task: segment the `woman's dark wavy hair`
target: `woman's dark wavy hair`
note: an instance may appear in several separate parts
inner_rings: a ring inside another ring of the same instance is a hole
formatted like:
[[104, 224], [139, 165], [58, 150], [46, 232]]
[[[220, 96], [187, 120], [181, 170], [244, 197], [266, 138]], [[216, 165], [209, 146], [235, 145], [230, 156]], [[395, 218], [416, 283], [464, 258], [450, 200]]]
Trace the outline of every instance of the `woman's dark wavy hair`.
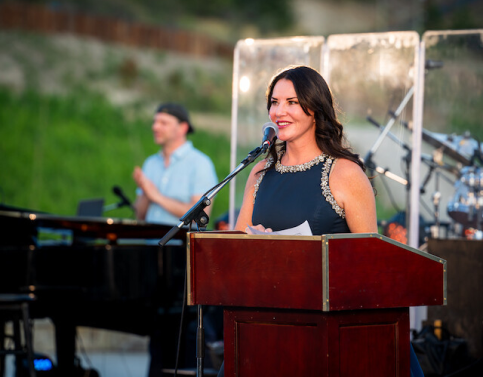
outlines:
[[[266, 95], [267, 101], [267, 110], [270, 111], [272, 95], [275, 86], [278, 81], [282, 79], [290, 80], [293, 84], [299, 103], [306, 114], [309, 115], [309, 109], [314, 112], [316, 127], [316, 141], [319, 149], [335, 158], [346, 158], [356, 163], [365, 171], [364, 163], [360, 159], [358, 154], [353, 153], [350, 147], [344, 147], [343, 143], [344, 141], [343, 127], [337, 118], [332, 94], [326, 82], [320, 74], [315, 70], [306, 66], [289, 66], [273, 77], [267, 89]], [[278, 157], [276, 148], [271, 148], [269, 154], [276, 162]], [[283, 143], [281, 149], [285, 149], [285, 143]]]

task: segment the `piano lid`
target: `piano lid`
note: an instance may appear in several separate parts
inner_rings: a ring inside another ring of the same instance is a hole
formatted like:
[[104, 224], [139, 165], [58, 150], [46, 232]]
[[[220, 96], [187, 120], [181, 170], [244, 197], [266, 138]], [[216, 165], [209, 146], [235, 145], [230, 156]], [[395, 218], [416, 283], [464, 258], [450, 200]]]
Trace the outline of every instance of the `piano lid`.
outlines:
[[[89, 243], [95, 242], [100, 243], [99, 241], [103, 240], [108, 243], [115, 244], [124, 239], [156, 239], [160, 240], [173, 226], [164, 224], [150, 223], [143, 221], [128, 219], [101, 217], [63, 216], [34, 212], [24, 211], [10, 211], [0, 210], [0, 222], [2, 237], [0, 244], [13, 244], [18, 245], [27, 242], [36, 244], [38, 239], [39, 231], [47, 229], [54, 231], [68, 230], [72, 232], [74, 243], [78, 243], [76, 240], [90, 240]], [[187, 229], [182, 229], [172, 238], [186, 243], [186, 237]]]

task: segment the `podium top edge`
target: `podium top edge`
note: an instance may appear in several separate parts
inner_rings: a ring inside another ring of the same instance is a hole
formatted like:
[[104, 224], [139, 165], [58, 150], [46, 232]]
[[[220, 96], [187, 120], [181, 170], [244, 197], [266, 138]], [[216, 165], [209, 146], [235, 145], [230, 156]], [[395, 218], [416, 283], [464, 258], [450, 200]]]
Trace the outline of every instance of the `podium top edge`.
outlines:
[[[257, 235], [247, 234], [240, 231], [205, 231], [203, 232], [188, 232], [188, 235], [193, 235], [194, 238], [213, 238], [236, 239], [273, 239], [288, 240], [292, 239], [297, 240], [313, 240], [317, 241], [334, 239], [365, 238], [375, 238], [387, 240], [387, 237], [377, 233], [340, 233], [334, 234], [312, 235], [285, 235], [273, 234], [269, 232], [265, 234]], [[391, 241], [395, 241], [390, 239], [389, 239]]]
[[251, 235], [238, 231], [206, 231], [202, 232], [187, 232], [188, 241], [191, 236], [196, 239], [234, 239], [259, 240], [281, 240], [316, 241], [325, 243], [335, 239], [377, 239], [396, 246], [440, 263], [446, 264], [446, 260], [418, 249], [412, 247], [394, 240], [388, 237], [378, 233], [346, 233], [328, 234], [307, 236], [297, 235], [273, 235], [269, 233], [261, 235]]
[[334, 234], [312, 235], [308, 236], [304, 235], [282, 235], [269, 233], [258, 235], [247, 234], [239, 231], [206, 231], [204, 232], [188, 232], [188, 238], [191, 234], [195, 238], [207, 238], [214, 239], [218, 238], [229, 239], [254, 239], [277, 240], [293, 240], [318, 241], [336, 239], [370, 238], [374, 238], [394, 241], [378, 233], [340, 233]]
[[261, 235], [254, 235], [248, 234], [241, 232], [225, 231], [227, 232], [219, 231], [207, 231], [203, 232], [188, 232], [188, 237], [192, 236], [195, 238], [199, 238], [201, 239], [205, 238], [214, 239], [218, 238], [223, 239], [250, 239], [254, 240], [258, 239], [271, 240], [306, 240], [321, 241], [323, 238], [323, 236], [318, 236], [284, 235], [272, 235], [269, 233]]

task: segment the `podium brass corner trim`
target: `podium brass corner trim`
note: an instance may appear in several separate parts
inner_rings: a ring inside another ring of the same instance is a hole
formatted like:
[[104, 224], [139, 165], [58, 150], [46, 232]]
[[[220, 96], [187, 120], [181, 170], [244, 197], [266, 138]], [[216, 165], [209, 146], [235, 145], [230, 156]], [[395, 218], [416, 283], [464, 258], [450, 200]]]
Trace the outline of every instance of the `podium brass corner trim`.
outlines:
[[448, 295], [447, 294], [447, 262], [448, 261], [440, 259], [443, 265], [443, 305], [445, 306], [448, 304], [447, 299]]
[[322, 311], [326, 312], [330, 311], [329, 284], [329, 253], [328, 255], [329, 249], [328, 238], [326, 235], [322, 235], [322, 243], [321, 241], [322, 249], [322, 280], [321, 285], [322, 283]]
[[191, 271], [192, 271], [190, 255], [191, 245], [190, 238], [190, 233], [188, 232], [186, 236], [187, 237], [186, 260], [186, 268], [187, 290], [187, 304], [189, 305], [193, 305], [192, 302], [193, 298], [192, 296], [191, 283], [192, 285], [191, 278]]

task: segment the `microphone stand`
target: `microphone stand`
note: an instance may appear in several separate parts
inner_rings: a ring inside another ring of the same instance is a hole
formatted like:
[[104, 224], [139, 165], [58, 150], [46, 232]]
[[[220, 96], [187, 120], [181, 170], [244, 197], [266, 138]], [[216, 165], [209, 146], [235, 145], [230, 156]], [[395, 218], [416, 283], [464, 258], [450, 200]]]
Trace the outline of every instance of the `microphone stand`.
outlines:
[[[406, 179], [401, 178], [378, 166], [376, 166], [372, 160], [372, 149], [368, 152], [365, 158], [368, 162], [366, 163], [369, 168], [375, 170], [379, 173], [384, 175], [405, 186], [406, 186], [406, 213], [408, 213], [410, 188], [409, 180], [410, 176], [410, 168], [412, 152], [411, 147], [410, 147], [396, 136], [387, 130], [387, 126], [383, 126], [371, 117], [367, 115], [366, 119], [381, 130], [383, 134], [387, 136], [403, 148], [407, 153], [403, 159], [406, 163], [406, 172], [405, 170]], [[431, 177], [434, 170], [440, 167], [431, 160], [429, 160], [423, 156], [421, 156], [422, 161], [428, 165], [429, 169], [427, 174], [420, 188], [420, 192], [425, 194], [425, 188]], [[408, 228], [408, 218], [406, 215], [406, 228]]]
[[[406, 179], [402, 178], [386, 169], [376, 165], [372, 160], [374, 147], [367, 153], [363, 160], [366, 165], [371, 172], [371, 175], [373, 175], [373, 171], [383, 174], [387, 177], [405, 186], [408, 186], [409, 178], [407, 175]], [[381, 125], [375, 120], [371, 117], [367, 115], [366, 119], [381, 130], [390, 138], [398, 144], [410, 154], [411, 150], [409, 146], [405, 143], [396, 137], [395, 135], [388, 131], [386, 127]]]
[[391, 173], [391, 175], [386, 174], [388, 171], [379, 167], [376, 167], [372, 160], [373, 155], [374, 155], [381, 144], [384, 138], [388, 135], [392, 138], [392, 134], [389, 133], [390, 129], [405, 107], [414, 93], [414, 86], [412, 86], [407, 93], [399, 105], [395, 112], [390, 112], [391, 117], [385, 126], [381, 126], [374, 120], [368, 115], [367, 120], [375, 125], [382, 130], [375, 142], [371, 148], [367, 153], [363, 160], [369, 168], [371, 175], [373, 175], [374, 170], [384, 174], [390, 178], [395, 180], [402, 184], [407, 186], [409, 191], [409, 176], [407, 180], [400, 179], [395, 175]]
[[[173, 238], [176, 234], [184, 225], [188, 225], [195, 221], [199, 229], [208, 226], [209, 218], [204, 209], [211, 204], [214, 196], [230, 181], [241, 171], [254, 161], [261, 155], [267, 152], [272, 143], [265, 143], [260, 146], [252, 150], [242, 162], [222, 181], [206, 192], [194, 206], [186, 213], [181, 217], [178, 225], [173, 227], [157, 244], [161, 247], [165, 246], [168, 241]], [[200, 377], [203, 376], [204, 342], [203, 315], [202, 310], [202, 305], [198, 305], [197, 316], [198, 314], [197, 340], [196, 345], [197, 365], [196, 376]]]
[[415, 86], [411, 87], [406, 95], [395, 112], [390, 113], [391, 117], [387, 123], [382, 129], [382, 131], [378, 138], [368, 153], [368, 156], [372, 156], [377, 150], [381, 144], [386, 135], [389, 133], [390, 129], [405, 107], [412, 96], [414, 92], [414, 87]]

